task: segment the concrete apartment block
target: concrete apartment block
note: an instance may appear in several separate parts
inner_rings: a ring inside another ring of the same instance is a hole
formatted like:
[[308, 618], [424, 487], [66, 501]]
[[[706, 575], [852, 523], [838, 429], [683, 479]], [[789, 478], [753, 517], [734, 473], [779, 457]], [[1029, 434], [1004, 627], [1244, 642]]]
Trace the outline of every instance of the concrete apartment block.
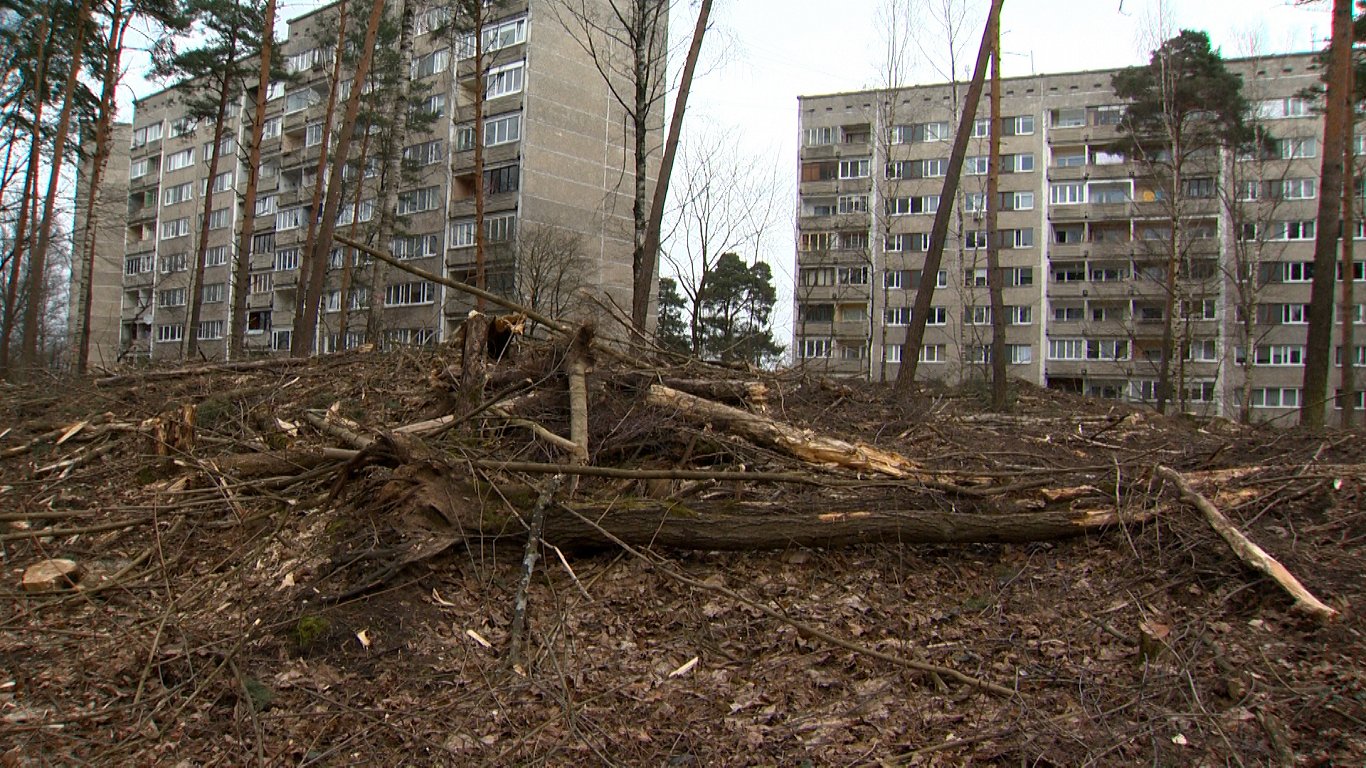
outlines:
[[[487, 276], [490, 289], [551, 312], [573, 315], [591, 310], [591, 302], [570, 300], [585, 293], [629, 308], [631, 294], [632, 198], [630, 124], [585, 49], [544, 0], [515, 0], [493, 5], [484, 40], [490, 68], [484, 83], [484, 198]], [[216, 180], [208, 185], [212, 125], [185, 120], [184, 86], [149, 95], [137, 102], [127, 156], [126, 220], [119, 272], [122, 306], [95, 319], [116, 342], [120, 360], [180, 358], [191, 292], [198, 290], [203, 300], [198, 336], [202, 356], [226, 359], [248, 154], [256, 91], [250, 87], [234, 102]], [[411, 61], [402, 75], [415, 115], [392, 162], [378, 156], [387, 136], [360, 130], [353, 139], [336, 233], [372, 242], [425, 271], [472, 283], [475, 275], [474, 76], [471, 39], [450, 30], [444, 3], [412, 3]], [[283, 354], [289, 349], [299, 303], [298, 276], [310, 223], [318, 216], [315, 201], [339, 5], [332, 4], [291, 20], [280, 51], [291, 78], [271, 85], [264, 116], [260, 171], [246, 294], [248, 355]], [[452, 335], [474, 304], [467, 296], [338, 247], [328, 265], [316, 350], [326, 352], [371, 342], [383, 345], [436, 343]], [[191, 287], [205, 193], [213, 189], [203, 284]], [[334, 140], [351, 74], [343, 71], [330, 145]], [[346, 328], [341, 328], [343, 274], [352, 286]], [[362, 109], [391, 110], [366, 87]], [[652, 130], [651, 146], [662, 143], [662, 104]], [[650, 160], [647, 187], [652, 190], [659, 160]], [[376, 241], [377, 230], [391, 224], [387, 243]], [[531, 266], [548, 260], [571, 268]]]
[[[1115, 95], [1108, 70], [1003, 79], [1001, 198], [986, 202], [987, 94], [982, 96], [954, 210], [921, 357], [921, 376], [955, 382], [986, 376], [990, 335], [983, 205], [998, 205], [1011, 376], [1046, 386], [1138, 403], [1155, 400], [1163, 329], [1172, 209], [1149, 163], [1113, 152], [1124, 107]], [[1298, 95], [1321, 75], [1313, 55], [1298, 54], [1229, 61], [1254, 109], [1256, 121], [1275, 141], [1266, 151], [1236, 155], [1228, 150], [1197, 159], [1188, 169], [1175, 242], [1181, 255], [1175, 325], [1180, 352], [1172, 362], [1173, 407], [1201, 414], [1293, 424], [1299, 403], [1320, 157], [1321, 118]], [[876, 380], [894, 380], [904, 353], [901, 344], [921, 272], [965, 84], [940, 84], [805, 97], [798, 102], [801, 137], [794, 349], [800, 365]], [[1361, 326], [1364, 297], [1336, 317]], [[1350, 229], [1360, 243], [1364, 231], [1360, 218]], [[1354, 146], [1361, 157], [1366, 139], [1358, 134]], [[1360, 344], [1350, 354], [1365, 362]]]

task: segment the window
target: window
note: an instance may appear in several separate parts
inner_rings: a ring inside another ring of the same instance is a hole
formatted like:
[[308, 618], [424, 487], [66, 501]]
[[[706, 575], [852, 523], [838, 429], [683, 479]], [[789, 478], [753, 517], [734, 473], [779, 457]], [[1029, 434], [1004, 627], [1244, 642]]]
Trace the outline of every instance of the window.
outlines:
[[418, 116], [427, 118], [438, 119], [444, 116], [446, 104], [446, 98], [445, 94], [435, 94], [426, 98], [415, 107], [414, 111]]
[[515, 214], [507, 214], [505, 215], [491, 216], [486, 219], [485, 235], [489, 243], [501, 243], [511, 241], [515, 235]]
[[1127, 360], [1129, 357], [1127, 340], [1113, 339], [1092, 339], [1087, 341], [1087, 359], [1091, 360], [1112, 361]]
[[964, 208], [966, 212], [973, 213], [978, 213], [986, 211], [986, 194], [978, 192], [967, 192], [964, 197]]
[[1007, 344], [1008, 363], [1013, 364], [1028, 364], [1033, 363], [1032, 346], [1027, 344]]
[[940, 202], [940, 195], [928, 195], [924, 196], [895, 198], [887, 200], [888, 215], [925, 214], [931, 214], [937, 212]]
[[214, 152], [212, 141], [203, 145], [203, 160], [207, 163], [215, 157], [222, 159], [225, 158], [231, 158], [235, 150], [235, 141], [232, 135], [224, 136], [220, 141], [218, 153]]
[[277, 196], [272, 194], [266, 194], [257, 197], [254, 206], [254, 214], [257, 216], [271, 216], [277, 211]]
[[1281, 306], [1280, 313], [1280, 322], [1283, 324], [1306, 324], [1308, 321], [1308, 304], [1286, 304]]
[[1095, 107], [1090, 110], [1091, 121], [1093, 125], [1102, 126], [1113, 126], [1118, 125], [1122, 122], [1125, 112], [1125, 107], [1121, 105], [1106, 105]]
[[1128, 267], [1108, 265], [1100, 265], [1092, 264], [1090, 271], [1090, 280], [1093, 282], [1119, 282], [1128, 279]]
[[353, 200], [347, 201], [338, 212], [337, 221], [338, 226], [348, 225], [354, 222], [366, 222], [371, 220], [374, 214], [375, 202], [373, 198], [361, 200], [358, 207]]
[[151, 169], [151, 158], [142, 158], [131, 163], [130, 168], [130, 179], [138, 179], [149, 174]]
[[265, 140], [275, 138], [281, 134], [283, 122], [281, 117], [274, 117], [265, 119], [262, 125], [262, 139]]
[[806, 359], [830, 358], [833, 346], [833, 342], [831, 338], [809, 337], [805, 337], [801, 339], [799, 347], [800, 357]]
[[163, 192], [163, 205], [173, 205], [193, 198], [193, 182], [187, 182], [165, 188]]
[[947, 159], [930, 159], [922, 161], [917, 161], [920, 165], [922, 173], [920, 174], [925, 178], [938, 178], [946, 176], [948, 163]]
[[[349, 310], [363, 310], [368, 308], [369, 304], [368, 291], [363, 287], [353, 287], [349, 293]], [[322, 300], [322, 311], [332, 313], [339, 312], [341, 307], [341, 291], [337, 290], [327, 291]]]
[[273, 272], [263, 271], [251, 273], [248, 286], [248, 293], [256, 295], [266, 294], [271, 292], [273, 288]]
[[838, 198], [838, 211], [842, 214], [847, 214], [866, 213], [868, 210], [868, 195], [843, 195]]
[[925, 252], [929, 251], [930, 233], [905, 233], [889, 236], [885, 243], [885, 250], [889, 252]]
[[413, 34], [417, 36], [426, 34], [441, 28], [447, 24], [451, 17], [450, 9], [445, 7], [438, 7], [415, 14], [413, 24]]
[[1283, 159], [1313, 158], [1317, 156], [1317, 138], [1288, 138], [1277, 141], [1279, 156]]
[[1068, 182], [1066, 183], [1053, 183], [1050, 187], [1050, 203], [1054, 205], [1068, 205], [1085, 203], [1085, 182]]
[[1010, 192], [1002, 193], [1002, 209], [1006, 210], [1025, 211], [1034, 209], [1035, 203], [1035, 196], [1034, 192], [1020, 191], [1022, 192]]
[[1287, 200], [1308, 200], [1316, 198], [1316, 178], [1299, 178], [1297, 179], [1284, 179], [1280, 185], [1280, 198]]
[[296, 247], [280, 249], [274, 256], [274, 269], [277, 271], [292, 271], [298, 269], [300, 261], [300, 249]]
[[963, 322], [967, 325], [974, 325], [979, 326], [991, 324], [991, 312], [989, 306], [981, 305], [971, 305], [963, 307]]
[[969, 250], [984, 249], [988, 247], [988, 242], [989, 234], [984, 230], [970, 230], [964, 233], [964, 247]]
[[1053, 165], [1060, 168], [1067, 167], [1081, 167], [1086, 165], [1087, 156], [1084, 151], [1077, 152], [1071, 151], [1055, 151], [1053, 155]]
[[988, 174], [989, 158], [984, 155], [982, 156], [969, 156], [964, 159], [963, 174], [970, 176]]
[[1277, 265], [1280, 278], [1280, 282], [1291, 283], [1298, 283], [1311, 282], [1313, 275], [1313, 262], [1288, 262]]
[[196, 120], [188, 117], [183, 117], [171, 121], [170, 126], [170, 136], [173, 138], [181, 137], [191, 133], [196, 129]]
[[156, 341], [160, 343], [175, 342], [180, 342], [183, 338], [183, 333], [184, 329], [183, 325], [176, 324], [156, 325]]
[[830, 304], [804, 304], [799, 307], [799, 316], [802, 322], [833, 322], [834, 318], [834, 305]]
[[1022, 153], [1018, 154], [1010, 154], [1002, 155], [1001, 162], [1002, 162], [1001, 173], [1019, 173], [1032, 172], [1035, 168], [1034, 155], [1031, 153]]
[[213, 230], [222, 229], [228, 227], [230, 223], [230, 210], [227, 208], [220, 208], [210, 212], [208, 219], [208, 229]]
[[1091, 183], [1087, 190], [1087, 200], [1093, 204], [1121, 204], [1129, 202], [1132, 196], [1130, 183], [1126, 182], [1116, 183]]
[[286, 71], [292, 74], [305, 70], [315, 65], [322, 63], [329, 52], [322, 48], [314, 48], [288, 56], [285, 61]]
[[471, 219], [452, 222], [450, 226], [450, 236], [449, 240], [451, 248], [456, 248], [467, 247], [475, 245], [475, 222]]
[[486, 147], [491, 147], [518, 141], [520, 137], [520, 130], [521, 116], [518, 112], [509, 115], [494, 117], [486, 121], [484, 138]]
[[483, 32], [483, 47], [486, 52], [497, 51], [515, 45], [524, 43], [526, 39], [526, 18], [522, 17], [502, 22], [485, 28]]
[[904, 326], [909, 325], [912, 312], [910, 307], [898, 307], [884, 310], [884, 321], [887, 326]]
[[442, 191], [440, 186], [434, 186], [400, 193], [397, 199], [397, 215], [405, 215], [435, 209], [441, 205], [442, 199]]
[[941, 306], [932, 306], [928, 314], [926, 325], [939, 327], [946, 326], [948, 321], [948, 311], [947, 307]]
[[1019, 326], [1032, 324], [1032, 307], [1028, 306], [1006, 306], [1008, 324]]
[[826, 287], [835, 285], [835, 271], [833, 267], [823, 267], [819, 268], [801, 268], [799, 271], [799, 281], [802, 286], [807, 287]]
[[275, 232], [266, 232], [253, 235], [251, 249], [253, 253], [268, 253], [274, 250], [275, 246]]
[[859, 159], [841, 160], [839, 164], [838, 177], [841, 179], [857, 179], [869, 177], [869, 167], [870, 161], [865, 158]]
[[886, 344], [884, 347], [884, 361], [890, 363], [895, 363], [899, 364], [902, 360], [902, 354], [903, 344]]
[[869, 268], [866, 266], [853, 266], [851, 267], [838, 267], [836, 270], [836, 277], [838, 285], [867, 285], [869, 281]]
[[131, 149], [136, 149], [152, 142], [161, 140], [162, 136], [162, 123], [159, 122], [136, 129], [132, 134]]
[[1192, 320], [1217, 320], [1217, 300], [1213, 298], [1198, 298], [1196, 299], [1183, 299], [1181, 306], [1182, 318]]
[[1301, 390], [1297, 388], [1254, 388], [1252, 392], [1252, 408], [1292, 408], [1299, 407]]
[[985, 267], [975, 269], [964, 269], [964, 287], [986, 287], [988, 284], [988, 271]]
[[[226, 192], [232, 187], [233, 179], [233, 171], [228, 171], [219, 174], [213, 178], [212, 191], [215, 194]], [[208, 180], [202, 181], [202, 189], [204, 194], [209, 194], [209, 187]]]
[[305, 147], [310, 147], [321, 144], [323, 137], [323, 123], [319, 121], [307, 123], [305, 131]]
[[492, 99], [521, 92], [524, 85], [525, 67], [523, 62], [514, 63], [490, 69], [485, 78], [486, 90], [486, 98]]
[[417, 79], [426, 77], [446, 71], [449, 67], [450, 61], [450, 51], [444, 48], [413, 59], [410, 66], [410, 79]]
[[942, 344], [928, 344], [921, 347], [919, 358], [919, 362], [924, 363], [943, 363], [947, 361], [946, 352], [946, 346]]
[[1257, 103], [1255, 108], [1257, 117], [1264, 119], [1279, 119], [1293, 117], [1301, 117], [1309, 114], [1307, 102], [1303, 98], [1297, 97], [1266, 100]]
[[440, 233], [428, 233], [396, 237], [392, 242], [392, 252], [395, 257], [401, 260], [431, 257], [437, 255], [440, 250]]
[[1049, 340], [1049, 360], [1062, 361], [1077, 361], [1086, 359], [1086, 340], [1078, 338], [1061, 338]]
[[1218, 362], [1218, 345], [1216, 339], [1194, 339], [1187, 346], [1185, 352], [1185, 359], [1197, 362]]
[[1235, 185], [1235, 197], [1237, 201], [1244, 202], [1249, 202], [1261, 199], [1262, 183], [1258, 180], [1238, 180]]
[[1081, 127], [1086, 125], [1086, 112], [1085, 108], [1070, 108], [1068, 109], [1055, 109], [1050, 111], [1050, 122], [1052, 127], [1057, 128], [1062, 128]]
[[402, 153], [403, 161], [418, 167], [429, 165], [441, 161], [443, 157], [443, 142], [438, 139], [424, 143], [405, 147]]
[[[1355, 353], [1353, 356], [1354, 366], [1359, 367], [1366, 367], [1366, 346], [1355, 346]], [[1344, 348], [1340, 345], [1335, 347], [1335, 365], [1340, 368], [1343, 363], [1343, 354]]]
[[1056, 322], [1077, 322], [1083, 320], [1083, 307], [1076, 305], [1055, 305], [1053, 308], [1053, 320]]
[[1305, 347], [1301, 345], [1259, 345], [1256, 349], [1255, 361], [1257, 365], [1281, 367], [1300, 366], [1304, 364]]
[[1006, 287], [1033, 286], [1034, 267], [1014, 267], [1012, 268], [1004, 268], [1003, 275], [1003, 285]]
[[194, 148], [187, 148], [187, 149], [171, 154], [166, 157], [166, 167], [167, 171], [173, 171], [182, 169], [194, 165]]
[[[836, 143], [837, 137], [836, 128], [827, 126], [828, 127], [815, 127], [806, 129], [804, 142], [806, 146], [821, 146], [830, 145]], [[896, 142], [895, 138], [896, 134], [894, 128], [893, 141]]]
[[1315, 220], [1271, 222], [1270, 239], [1275, 240], [1313, 240], [1315, 236]]
[[186, 305], [186, 289], [182, 287], [159, 291], [157, 297], [157, 305], [160, 307], [180, 307]]
[[187, 216], [169, 221], [162, 222], [160, 229], [160, 236], [162, 240], [171, 239], [188, 235], [190, 231], [190, 220]]
[[1086, 271], [1083, 263], [1071, 262], [1057, 263], [1053, 265], [1052, 274], [1054, 282], [1062, 283], [1079, 282], [1085, 281], [1086, 277]]
[[271, 318], [272, 314], [270, 310], [254, 310], [248, 312], [246, 334], [251, 335], [255, 335], [269, 332], [271, 328]]
[[223, 320], [200, 321], [197, 330], [197, 338], [201, 340], [217, 340], [223, 338], [225, 324]]
[[[1366, 392], [1360, 391], [1354, 392], [1354, 408], [1358, 411], [1366, 410]], [[1342, 389], [1335, 389], [1335, 396], [1334, 407], [1339, 410], [1343, 409], [1347, 397]]]
[[1033, 115], [1021, 115], [1023, 116], [1007, 117], [1003, 119], [1004, 135], [1032, 135], [1035, 131], [1035, 119]]
[[306, 206], [296, 206], [290, 208], [282, 209], [276, 213], [276, 229], [279, 231], [285, 231], [299, 228], [303, 226], [306, 218]]
[[1008, 229], [1000, 231], [1000, 246], [1004, 249], [1013, 249], [1032, 248], [1034, 245], [1034, 230], [1031, 228], [1021, 228], [1017, 229]]
[[271, 341], [271, 349], [274, 351], [289, 351], [292, 343], [292, 329], [280, 329], [272, 332]]
[[310, 88], [304, 88], [304, 89], [288, 93], [285, 98], [284, 114], [288, 115], [303, 110], [320, 103], [322, 99], [319, 93]]

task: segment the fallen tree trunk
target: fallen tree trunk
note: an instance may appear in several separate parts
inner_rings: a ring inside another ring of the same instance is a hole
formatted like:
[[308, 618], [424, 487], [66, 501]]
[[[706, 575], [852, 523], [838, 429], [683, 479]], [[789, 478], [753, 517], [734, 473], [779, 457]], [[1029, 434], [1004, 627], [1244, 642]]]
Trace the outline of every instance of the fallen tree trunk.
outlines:
[[852, 443], [818, 434], [739, 409], [656, 384], [649, 387], [647, 399], [651, 405], [673, 409], [678, 415], [691, 421], [710, 424], [753, 441], [776, 448], [804, 461], [820, 465], [833, 465], [864, 472], [873, 472], [899, 478], [916, 477], [921, 469], [915, 462], [899, 454], [861, 443]]
[[[804, 508], [785, 502], [719, 501], [672, 502], [635, 498], [571, 503], [565, 505], [632, 546], [659, 546], [676, 549], [745, 551], [782, 549], [794, 546], [838, 547], [881, 542], [910, 543], [1012, 543], [1061, 539], [1099, 532], [1114, 526], [1142, 522], [1156, 516], [1158, 509], [1118, 514], [1113, 508], [1076, 510], [1062, 509], [1023, 513], [987, 514], [928, 509], [867, 509], [854, 505], [833, 508], [826, 504]], [[509, 537], [520, 539], [526, 534], [518, 516], [493, 504], [463, 476], [434, 465], [401, 466], [379, 494], [386, 503], [397, 502], [415, 513], [410, 517], [444, 520], [451, 532], [467, 540]], [[592, 549], [613, 546], [602, 532], [563, 508], [546, 515], [543, 538], [561, 548]], [[504, 499], [517, 499], [526, 494], [503, 492]]]

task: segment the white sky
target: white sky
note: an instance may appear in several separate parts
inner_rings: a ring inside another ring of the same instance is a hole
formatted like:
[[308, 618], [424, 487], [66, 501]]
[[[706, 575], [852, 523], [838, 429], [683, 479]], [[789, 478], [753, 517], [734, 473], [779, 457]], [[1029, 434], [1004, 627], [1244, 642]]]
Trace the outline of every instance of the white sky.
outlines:
[[[777, 317], [779, 341], [790, 341], [791, 290], [794, 255], [795, 180], [797, 165], [797, 96], [877, 87], [884, 42], [878, 27], [880, 0], [717, 0], [713, 13], [714, 26], [706, 42], [703, 65], [693, 91], [685, 133], [728, 137], [762, 163], [778, 163], [778, 178], [785, 180], [779, 207], [786, 212], [759, 255], [772, 265], [780, 296]], [[1003, 76], [1126, 66], [1147, 61], [1154, 18], [1165, 11], [1169, 27], [1205, 30], [1227, 58], [1256, 53], [1297, 52], [1321, 48], [1328, 34], [1331, 1], [1319, 0], [1296, 6], [1291, 0], [1007, 0], [1003, 7]], [[966, 0], [970, 10], [964, 25], [962, 67], [972, 66], [989, 0]], [[145, 81], [146, 57], [130, 57], [121, 117], [131, 119], [130, 97], [145, 95], [161, 86]], [[316, 0], [280, 0], [281, 24], [322, 4]], [[916, 55], [910, 82], [931, 82], [944, 79], [922, 55]], [[936, 23], [917, 17], [922, 36], [936, 40], [926, 51], [939, 58], [944, 45]], [[692, 21], [681, 10], [693, 11], [697, 0], [686, 0], [674, 15], [676, 36], [691, 35]], [[938, 5], [945, 0], [917, 0]]]

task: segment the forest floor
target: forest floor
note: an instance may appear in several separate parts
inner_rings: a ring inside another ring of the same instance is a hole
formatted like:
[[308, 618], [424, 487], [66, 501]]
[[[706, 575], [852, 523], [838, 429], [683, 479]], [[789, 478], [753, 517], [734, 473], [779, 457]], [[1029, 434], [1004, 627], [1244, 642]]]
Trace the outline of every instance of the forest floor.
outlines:
[[[0, 766], [77, 765], [1059, 765], [1366, 765], [1366, 503], [1366, 444], [1361, 433], [1300, 431], [1176, 417], [1019, 385], [1009, 414], [990, 414], [972, 389], [922, 391], [905, 406], [884, 386], [693, 368], [663, 370], [602, 361], [589, 376], [589, 466], [624, 469], [622, 476], [551, 481], [548, 472], [498, 469], [497, 462], [554, 463], [564, 455], [512, 416], [570, 435], [564, 383], [552, 348], [527, 346], [476, 394], [459, 391], [454, 350], [346, 353], [309, 361], [0, 386]], [[556, 542], [554, 522], [572, 498], [601, 511], [641, 498], [670, 503], [657, 524], [709, 522], [707, 509], [761, 505], [824, 522], [909, 509], [950, 516], [996, 515], [1007, 532], [1015, 516], [1050, 508], [1110, 514], [1120, 523], [1043, 541], [900, 543], [883, 534], [846, 547], [780, 546], [759, 550]], [[782, 423], [898, 453], [918, 467], [909, 479], [814, 464], [646, 401], [648, 383], [663, 378], [763, 383], [749, 408]], [[1155, 470], [1172, 467], [1340, 615], [1326, 623], [1304, 614], [1275, 582], [1250, 569]], [[417, 466], [456, 477], [505, 532], [444, 530], [395, 487]], [[24, 591], [24, 572], [45, 558], [71, 558], [82, 570], [78, 584]], [[546, 512], [546, 539], [525, 597], [525, 629], [517, 628], [526, 521]], [[394, 428], [452, 414], [463, 419], [399, 440]], [[375, 436], [385, 450], [355, 454], [345, 434]], [[692, 469], [698, 476], [630, 476], [642, 469]], [[485, 398], [508, 406], [470, 413]]]

